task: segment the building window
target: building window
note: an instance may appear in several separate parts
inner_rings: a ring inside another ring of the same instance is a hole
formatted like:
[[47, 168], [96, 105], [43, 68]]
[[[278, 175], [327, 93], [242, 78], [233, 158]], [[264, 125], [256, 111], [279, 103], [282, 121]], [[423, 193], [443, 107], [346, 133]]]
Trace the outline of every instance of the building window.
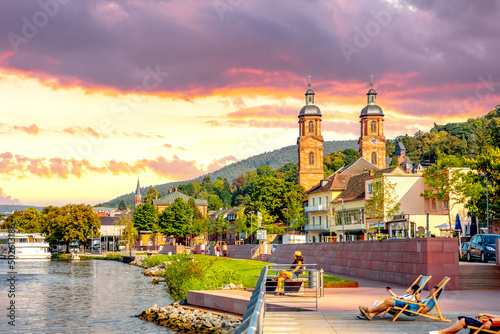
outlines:
[[320, 195], [318, 198], [318, 205], [321, 205], [322, 203], [322, 198]]
[[312, 220], [312, 225], [315, 225], [315, 218], [313, 215]]
[[329, 208], [329, 200], [328, 202], [329, 197], [327, 194], [325, 197], [325, 203], [327, 211]]
[[314, 130], [314, 126], [312, 121], [309, 121], [308, 126], [308, 130], [311, 134]]
[[432, 201], [432, 210], [435, 211], [436, 209], [436, 201]]
[[371, 193], [373, 192], [373, 183], [369, 183], [368, 186], [368, 192]]
[[313, 196], [312, 201], [312, 206], [315, 206], [315, 199]]
[[322, 220], [322, 216], [318, 216], [318, 224], [321, 228]]
[[314, 154], [315, 153], [311, 152], [309, 154], [309, 165], [314, 165]]
[[329, 228], [328, 223], [329, 225], [329, 219], [328, 215], [325, 215], [325, 228]]
[[377, 165], [377, 156], [376, 152], [372, 152], [371, 157], [371, 162], [372, 164]]
[[371, 124], [371, 131], [372, 133], [376, 132], [377, 128], [377, 125], [375, 121], [372, 121]]

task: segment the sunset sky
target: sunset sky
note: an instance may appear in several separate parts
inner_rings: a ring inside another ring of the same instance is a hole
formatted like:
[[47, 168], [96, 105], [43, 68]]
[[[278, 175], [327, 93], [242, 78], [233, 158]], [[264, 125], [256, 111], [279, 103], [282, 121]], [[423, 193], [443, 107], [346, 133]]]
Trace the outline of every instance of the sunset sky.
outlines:
[[359, 135], [359, 112], [364, 107], [372, 73], [378, 103], [386, 114], [384, 127], [387, 138], [428, 130], [434, 125], [462, 121], [483, 115], [500, 103], [500, 0], [413, 1], [255, 0], [130, 0], [110, 1], [50, 0], [30, 1], [10, 0], [0, 2], [0, 97], [1, 101], [0, 138], [0, 204], [18, 204], [42, 206], [81, 203], [95, 204], [135, 190], [137, 179], [145, 186], [190, 179], [253, 155], [295, 144], [297, 135], [297, 115], [303, 105], [309, 74], [323, 118], [322, 128], [325, 140], [356, 139]]

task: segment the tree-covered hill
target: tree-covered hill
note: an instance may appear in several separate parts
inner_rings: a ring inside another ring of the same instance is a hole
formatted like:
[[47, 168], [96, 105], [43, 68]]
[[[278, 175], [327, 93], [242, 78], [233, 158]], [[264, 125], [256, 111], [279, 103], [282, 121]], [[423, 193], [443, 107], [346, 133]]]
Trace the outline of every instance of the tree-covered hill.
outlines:
[[[275, 169], [279, 168], [288, 163], [297, 163], [297, 145], [291, 145], [286, 147], [269, 152], [262, 153], [234, 163], [224, 167], [216, 171], [190, 180], [169, 183], [152, 186], [156, 189], [163, 195], [167, 193], [168, 189], [179, 185], [191, 182], [202, 182], [204, 177], [209, 176], [213, 182], [218, 178], [226, 179], [230, 182], [237, 177], [248, 171], [254, 170], [261, 165], [267, 165]], [[348, 148], [358, 150], [357, 140], [347, 140], [345, 141], [324, 141], [324, 154], [325, 156], [333, 152], [342, 151]], [[133, 205], [134, 201], [134, 192], [120, 196], [103, 204], [112, 207], [117, 207], [122, 198], [127, 205]], [[143, 197], [151, 186], [142, 188]], [[131, 189], [135, 188], [131, 184]]]

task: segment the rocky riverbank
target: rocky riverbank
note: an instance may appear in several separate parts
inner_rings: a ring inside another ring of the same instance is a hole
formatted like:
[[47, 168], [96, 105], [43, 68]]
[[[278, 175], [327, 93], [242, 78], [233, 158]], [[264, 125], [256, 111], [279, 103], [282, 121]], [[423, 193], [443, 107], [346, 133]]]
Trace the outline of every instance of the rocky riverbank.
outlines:
[[159, 307], [156, 305], [147, 310], [142, 312], [138, 317], [144, 320], [152, 322], [161, 326], [168, 327], [176, 332], [185, 333], [204, 333], [227, 334], [233, 334], [241, 322], [240, 320], [227, 314], [221, 315], [214, 314], [195, 309], [186, 309], [176, 303], [165, 307]]

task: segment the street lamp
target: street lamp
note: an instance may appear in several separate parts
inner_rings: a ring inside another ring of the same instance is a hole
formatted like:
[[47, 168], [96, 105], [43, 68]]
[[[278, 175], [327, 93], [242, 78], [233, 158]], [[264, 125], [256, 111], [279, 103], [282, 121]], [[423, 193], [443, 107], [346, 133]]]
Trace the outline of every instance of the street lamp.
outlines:
[[486, 229], [488, 234], [489, 234], [489, 205], [488, 182], [488, 175], [486, 174], [480, 174], [480, 176], [484, 176], [486, 179], [486, 197], [487, 215], [487, 225]]

